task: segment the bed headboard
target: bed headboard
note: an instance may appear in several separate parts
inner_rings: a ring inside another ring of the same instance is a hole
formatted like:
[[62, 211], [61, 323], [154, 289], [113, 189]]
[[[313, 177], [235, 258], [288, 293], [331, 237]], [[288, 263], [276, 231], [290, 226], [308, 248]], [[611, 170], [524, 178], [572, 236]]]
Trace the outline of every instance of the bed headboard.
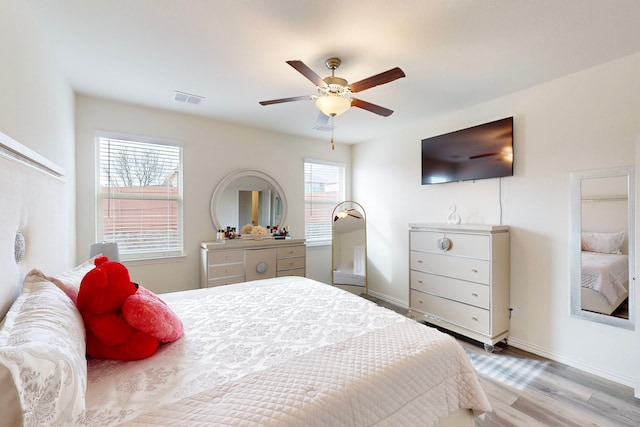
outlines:
[[63, 169], [42, 156], [0, 132], [0, 271], [2, 275], [0, 281], [0, 320], [2, 319], [13, 301], [21, 291], [23, 279], [28, 271], [36, 267], [49, 274], [56, 274], [66, 268], [67, 247], [69, 240], [67, 213], [67, 199]]

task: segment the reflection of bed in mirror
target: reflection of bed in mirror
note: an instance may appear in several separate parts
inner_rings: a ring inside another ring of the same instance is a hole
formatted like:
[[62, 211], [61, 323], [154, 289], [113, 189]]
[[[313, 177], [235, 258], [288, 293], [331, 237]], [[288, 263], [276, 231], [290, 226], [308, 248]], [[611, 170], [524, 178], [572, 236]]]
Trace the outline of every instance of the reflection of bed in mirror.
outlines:
[[627, 254], [612, 254], [582, 251], [582, 309], [599, 313], [610, 315], [628, 298], [628, 292], [629, 263]]
[[625, 177], [614, 177], [587, 180], [583, 181], [581, 203], [582, 207], [581, 222], [582, 226], [580, 238], [581, 242], [581, 306], [583, 310], [609, 315], [627, 317], [627, 312], [619, 313], [615, 311], [628, 297], [629, 264], [627, 231], [628, 227], [627, 197], [627, 185]]

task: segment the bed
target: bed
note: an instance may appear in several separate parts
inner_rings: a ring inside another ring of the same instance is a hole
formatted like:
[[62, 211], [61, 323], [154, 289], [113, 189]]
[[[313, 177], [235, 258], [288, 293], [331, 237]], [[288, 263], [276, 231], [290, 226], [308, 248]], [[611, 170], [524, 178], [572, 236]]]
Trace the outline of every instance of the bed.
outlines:
[[582, 263], [581, 279], [582, 283], [581, 309], [609, 315], [615, 311], [628, 297], [629, 260], [627, 254], [614, 254], [582, 251], [581, 257]]
[[[66, 262], [58, 242], [65, 242], [64, 209], [54, 202], [65, 198], [64, 172], [10, 139], [11, 156], [0, 155], [2, 208], [0, 212], [0, 271], [6, 272], [0, 291], [0, 406], [3, 410], [3, 425], [48, 426], [63, 425], [276, 426], [367, 425], [474, 426], [474, 417], [492, 409], [462, 347], [451, 337], [343, 290], [303, 277], [278, 278], [160, 295], [182, 320], [186, 331], [180, 340], [162, 346], [154, 356], [140, 361], [85, 360], [83, 322], [72, 300], [64, 291], [78, 286], [82, 277], [92, 268], [91, 259], [69, 270], [60, 265]], [[52, 219], [61, 223], [62, 235], [48, 227]]]
[[581, 236], [581, 305], [583, 310], [610, 315], [628, 298], [629, 272], [629, 259], [627, 251], [626, 231], [607, 232], [601, 231], [582, 231]]

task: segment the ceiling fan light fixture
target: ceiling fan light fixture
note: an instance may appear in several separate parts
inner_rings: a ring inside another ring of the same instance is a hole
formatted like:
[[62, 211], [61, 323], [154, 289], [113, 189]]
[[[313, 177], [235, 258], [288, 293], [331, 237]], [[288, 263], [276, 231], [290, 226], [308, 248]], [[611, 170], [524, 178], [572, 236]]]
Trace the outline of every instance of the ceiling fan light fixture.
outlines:
[[324, 114], [328, 116], [333, 117], [338, 116], [346, 111], [350, 108], [351, 104], [351, 100], [337, 95], [325, 95], [317, 98], [315, 103], [318, 109]]

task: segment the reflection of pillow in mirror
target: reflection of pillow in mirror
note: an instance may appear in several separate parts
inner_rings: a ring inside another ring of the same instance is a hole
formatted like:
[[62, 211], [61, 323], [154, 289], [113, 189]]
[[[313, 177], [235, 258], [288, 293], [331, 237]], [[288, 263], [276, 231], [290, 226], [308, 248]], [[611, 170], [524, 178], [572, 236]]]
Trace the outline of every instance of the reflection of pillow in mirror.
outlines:
[[613, 254], [622, 254], [621, 249], [625, 235], [625, 231], [621, 232], [612, 233], [590, 232], [582, 232], [581, 240], [582, 250], [584, 251]]

